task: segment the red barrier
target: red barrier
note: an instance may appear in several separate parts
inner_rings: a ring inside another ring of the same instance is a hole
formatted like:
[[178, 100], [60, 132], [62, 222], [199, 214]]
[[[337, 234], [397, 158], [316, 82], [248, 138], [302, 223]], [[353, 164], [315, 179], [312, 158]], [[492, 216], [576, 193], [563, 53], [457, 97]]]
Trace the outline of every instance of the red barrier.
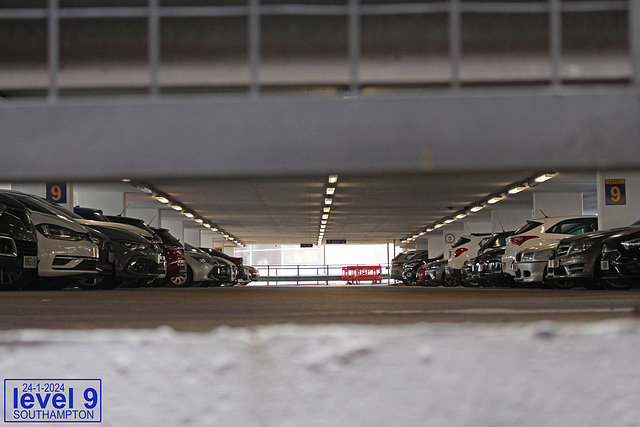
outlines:
[[342, 267], [342, 280], [348, 282], [348, 284], [360, 283], [362, 281], [367, 281], [371, 280], [373, 284], [374, 283], [382, 283], [382, 268], [379, 264], [378, 266], [348, 266]]

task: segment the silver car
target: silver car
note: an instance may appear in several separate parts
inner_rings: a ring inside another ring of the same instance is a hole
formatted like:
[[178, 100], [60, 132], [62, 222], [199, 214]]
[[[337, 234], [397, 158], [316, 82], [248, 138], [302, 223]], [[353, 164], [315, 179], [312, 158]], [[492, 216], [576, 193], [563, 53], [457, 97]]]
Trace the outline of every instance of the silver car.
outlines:
[[550, 288], [546, 281], [547, 271], [547, 264], [550, 257], [551, 253], [559, 243], [556, 242], [528, 248], [516, 253], [516, 261], [514, 265], [515, 277], [514, 281], [518, 284], [532, 284], [539, 287]]

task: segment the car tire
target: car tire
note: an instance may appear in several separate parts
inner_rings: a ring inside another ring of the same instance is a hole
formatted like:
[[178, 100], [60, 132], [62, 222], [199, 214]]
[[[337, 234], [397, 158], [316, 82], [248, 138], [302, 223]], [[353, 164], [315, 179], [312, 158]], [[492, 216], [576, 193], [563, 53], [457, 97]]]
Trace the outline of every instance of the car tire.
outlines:
[[93, 290], [114, 289], [118, 284], [116, 280], [111, 276], [103, 275], [98, 276], [78, 279], [74, 282], [76, 287], [86, 290]]
[[34, 272], [28, 271], [0, 270], [0, 290], [15, 290], [26, 289], [31, 287], [35, 278]]
[[628, 290], [631, 288], [631, 284], [625, 281], [619, 280], [607, 280], [602, 282], [603, 285], [605, 289], [610, 290]]
[[171, 286], [176, 287], [191, 287], [193, 284], [193, 270], [188, 266], [186, 274], [174, 276], [170, 278]]

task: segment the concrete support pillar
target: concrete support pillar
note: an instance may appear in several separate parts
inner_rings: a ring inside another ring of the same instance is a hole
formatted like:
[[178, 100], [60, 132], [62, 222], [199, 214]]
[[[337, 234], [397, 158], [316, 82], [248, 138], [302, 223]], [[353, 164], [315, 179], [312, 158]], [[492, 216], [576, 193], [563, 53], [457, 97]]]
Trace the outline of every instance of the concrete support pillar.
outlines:
[[524, 225], [527, 220], [532, 218], [532, 210], [493, 210], [491, 213], [492, 228], [494, 232], [509, 231], [514, 231]]
[[584, 211], [583, 206], [583, 193], [533, 193], [533, 217], [537, 218], [547, 216], [552, 217], [559, 216], [582, 215]]
[[197, 247], [201, 246], [200, 232], [200, 228], [192, 227], [183, 227], [184, 242], [192, 245]]
[[627, 226], [640, 219], [640, 171], [601, 171], [597, 173], [597, 189], [598, 205], [599, 229], [609, 229], [623, 226]]
[[164, 210], [160, 210], [160, 227], [168, 229], [171, 234], [178, 239], [183, 243], [185, 242], [184, 234], [183, 229], [184, 229], [183, 220], [179, 219], [176, 219], [176, 215], [171, 212]]

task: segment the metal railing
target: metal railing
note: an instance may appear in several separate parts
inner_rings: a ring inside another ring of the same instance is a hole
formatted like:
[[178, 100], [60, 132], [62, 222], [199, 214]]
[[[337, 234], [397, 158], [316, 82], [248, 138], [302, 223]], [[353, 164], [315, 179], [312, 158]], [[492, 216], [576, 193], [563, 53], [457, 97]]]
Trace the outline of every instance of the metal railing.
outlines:
[[631, 80], [637, 82], [640, 57], [639, 5], [637, 0], [575, 1], [550, 0], [523, 2], [476, 2], [468, 0], [456, 0], [407, 3], [370, 4], [360, 0], [347, 0], [341, 5], [309, 4], [289, 4], [265, 5], [259, 0], [248, 0], [245, 4], [218, 6], [177, 6], [161, 5], [160, 0], [149, 0], [146, 7], [101, 6], [97, 7], [62, 7], [59, 0], [48, 0], [48, 7], [20, 8], [0, 8], [0, 20], [46, 20], [47, 34], [47, 67], [49, 78], [47, 97], [54, 102], [60, 94], [61, 88], [59, 83], [61, 42], [61, 21], [99, 19], [146, 19], [147, 25], [148, 95], [160, 94], [162, 86], [158, 75], [161, 63], [162, 27], [164, 18], [221, 18], [238, 17], [246, 19], [247, 59], [249, 71], [248, 95], [264, 94], [261, 78], [263, 34], [263, 21], [265, 17], [282, 16], [296, 17], [303, 16], [339, 17], [346, 20], [347, 52], [349, 73], [346, 89], [352, 94], [359, 94], [363, 85], [361, 73], [362, 45], [362, 21], [365, 17], [420, 14], [431, 15], [446, 15], [448, 31], [448, 52], [450, 67], [450, 74], [447, 86], [456, 89], [464, 85], [461, 73], [463, 30], [463, 17], [472, 14], [542, 14], [548, 17], [548, 54], [551, 66], [549, 83], [553, 87], [564, 85], [561, 73], [563, 29], [562, 20], [563, 14], [578, 12], [602, 12], [623, 11], [629, 14], [629, 59], [632, 65]]
[[[263, 266], [259, 265], [253, 266], [260, 271], [260, 277], [255, 281], [260, 282], [267, 282], [266, 285], [294, 285], [309, 284], [328, 285], [334, 283], [348, 283], [342, 279], [342, 267], [348, 265], [291, 265], [273, 266], [269, 265]], [[390, 274], [390, 265], [382, 265], [382, 270], [383, 284], [389, 284], [388, 278]], [[352, 264], [348, 266], [356, 266], [359, 264]], [[364, 281], [363, 284], [368, 284]]]

